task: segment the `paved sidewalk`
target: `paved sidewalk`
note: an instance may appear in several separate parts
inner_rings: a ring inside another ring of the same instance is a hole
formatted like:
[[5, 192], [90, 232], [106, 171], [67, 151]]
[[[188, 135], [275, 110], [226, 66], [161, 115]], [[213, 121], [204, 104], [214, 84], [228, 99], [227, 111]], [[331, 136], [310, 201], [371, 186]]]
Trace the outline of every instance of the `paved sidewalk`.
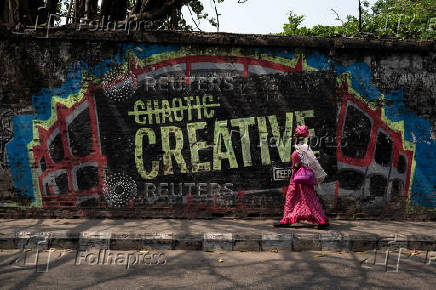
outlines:
[[276, 228], [272, 226], [274, 220], [259, 220], [221, 219], [199, 220], [163, 219], [129, 220], [96, 219], [0, 219], [0, 249], [23, 249], [40, 247], [45, 248], [78, 248], [82, 249], [95, 248], [119, 250], [141, 249], [192, 250], [243, 250], [258, 251], [276, 249], [296, 251], [309, 250], [342, 250], [362, 251], [385, 247], [389, 244], [411, 249], [436, 250], [436, 222], [392, 221], [377, 221], [363, 220], [357, 221], [331, 220], [330, 230], [319, 231], [315, 226], [308, 224], [298, 224], [290, 228]]

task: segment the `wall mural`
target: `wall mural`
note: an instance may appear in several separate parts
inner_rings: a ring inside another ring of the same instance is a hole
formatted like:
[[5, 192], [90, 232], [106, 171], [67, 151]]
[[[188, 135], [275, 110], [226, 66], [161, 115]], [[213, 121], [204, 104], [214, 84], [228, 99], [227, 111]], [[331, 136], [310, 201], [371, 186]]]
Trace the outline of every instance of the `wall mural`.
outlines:
[[292, 151], [291, 135], [296, 125], [305, 124], [311, 128], [310, 143], [329, 176], [319, 189], [320, 194], [327, 196], [334, 208], [343, 197], [355, 199], [368, 206], [390, 207], [394, 204], [435, 208], [434, 187], [436, 176], [424, 173], [436, 171], [435, 164], [429, 156], [436, 148], [436, 142], [430, 138], [430, 122], [417, 116], [405, 107], [402, 89], [383, 96], [370, 82], [371, 74], [369, 67], [364, 62], [343, 67], [314, 51], [285, 51], [225, 49], [127, 44], [119, 46], [119, 54], [95, 67], [77, 64], [70, 68], [67, 80], [60, 89], [43, 89], [40, 95], [33, 97], [34, 114], [13, 116], [13, 138], [6, 146], [7, 157], [14, 184], [14, 194], [30, 198], [32, 203], [25, 204], [9, 201], [0, 201], [2, 207], [86, 208], [149, 207], [162, 205], [187, 208], [202, 206], [212, 211], [230, 207], [253, 208], [265, 207], [281, 208], [282, 194], [289, 181], [290, 156]]

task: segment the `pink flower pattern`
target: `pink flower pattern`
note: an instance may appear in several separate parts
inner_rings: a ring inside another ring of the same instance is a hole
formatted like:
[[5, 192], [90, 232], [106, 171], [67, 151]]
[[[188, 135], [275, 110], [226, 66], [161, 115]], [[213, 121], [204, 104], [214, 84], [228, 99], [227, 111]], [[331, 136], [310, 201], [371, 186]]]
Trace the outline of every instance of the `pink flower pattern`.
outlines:
[[[293, 180], [294, 174], [291, 177], [289, 186], [287, 191], [283, 217], [280, 222], [283, 224], [293, 224], [303, 220], [316, 224], [324, 224], [328, 222], [328, 220], [317, 198], [313, 185], [295, 184]], [[292, 155], [292, 165], [301, 162], [301, 160], [297, 152], [295, 150]]]

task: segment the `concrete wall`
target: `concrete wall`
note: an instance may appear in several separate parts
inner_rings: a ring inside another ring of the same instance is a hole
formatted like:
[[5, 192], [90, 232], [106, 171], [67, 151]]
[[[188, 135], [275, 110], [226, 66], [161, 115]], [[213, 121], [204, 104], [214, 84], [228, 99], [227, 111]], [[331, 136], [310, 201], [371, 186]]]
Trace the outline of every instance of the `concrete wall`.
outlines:
[[293, 149], [290, 137], [296, 125], [307, 124], [311, 130], [310, 143], [328, 174], [327, 180], [318, 187], [318, 194], [330, 216], [353, 217], [374, 217], [378, 216], [415, 217], [434, 213], [436, 206], [435, 113], [436, 69], [435, 42], [403, 42], [231, 35], [227, 34], [193, 34], [164, 32], [143, 34], [54, 32], [46, 37], [45, 32], [17, 35], [2, 31], [0, 49], [1, 80], [0, 185], [0, 211], [4, 217], [19, 216], [125, 216], [146, 217], [281, 216], [283, 199], [289, 179], [290, 156]]

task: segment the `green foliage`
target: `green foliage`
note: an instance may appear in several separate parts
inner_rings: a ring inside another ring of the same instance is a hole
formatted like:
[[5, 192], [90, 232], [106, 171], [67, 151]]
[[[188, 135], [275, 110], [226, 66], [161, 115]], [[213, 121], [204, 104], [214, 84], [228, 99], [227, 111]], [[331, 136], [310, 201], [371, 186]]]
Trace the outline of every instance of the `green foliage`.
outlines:
[[129, 13], [133, 11], [135, 4], [136, 1], [134, 0], [127, 0], [127, 10]]
[[[201, 1], [202, 0], [190, 0], [186, 5], [191, 13], [192, 20], [199, 25], [202, 20], [208, 21], [210, 25], [214, 27], [218, 27], [219, 23], [217, 17], [218, 15], [214, 16], [210, 16], [206, 13], [204, 11], [204, 7]], [[200, 29], [197, 27], [193, 27], [187, 24], [185, 19], [181, 18], [179, 22], [179, 27], [184, 30], [191, 31], [196, 29]], [[224, 2], [224, 0], [211, 0], [211, 4], [217, 5], [216, 4]]]
[[359, 32], [359, 21], [356, 17], [349, 15], [346, 20], [339, 26], [328, 26], [318, 25], [311, 28], [301, 27], [304, 16], [294, 14], [290, 11], [289, 23], [284, 24], [282, 35], [322, 36], [323, 37], [362, 37], [385, 38], [414, 39], [436, 39], [436, 0], [379, 0], [371, 7], [367, 1], [362, 2], [362, 27]]
[[[202, 20], [206, 21], [210, 23], [213, 27], [218, 27], [218, 15], [211, 16], [206, 13], [203, 5], [201, 0], [190, 0], [183, 6], [188, 8], [191, 13], [190, 17], [199, 25]], [[183, 18], [183, 15], [180, 15], [178, 22], [178, 29], [183, 30], [189, 31], [198, 30], [198, 28], [187, 24], [187, 20]], [[64, 15], [67, 13], [69, 6], [70, 0], [59, 0], [57, 10], [59, 14]], [[130, 13], [133, 11], [136, 1], [137, 0], [119, 0], [122, 1], [127, 1], [127, 12]], [[171, 29], [170, 16], [169, 18], [164, 19], [162, 28]], [[216, 5], [216, 4], [224, 2], [224, 0], [210, 0], [211, 5]], [[100, 14], [101, 8], [101, 2], [97, 8], [97, 14]], [[62, 20], [58, 17], [55, 19], [59, 24]]]

